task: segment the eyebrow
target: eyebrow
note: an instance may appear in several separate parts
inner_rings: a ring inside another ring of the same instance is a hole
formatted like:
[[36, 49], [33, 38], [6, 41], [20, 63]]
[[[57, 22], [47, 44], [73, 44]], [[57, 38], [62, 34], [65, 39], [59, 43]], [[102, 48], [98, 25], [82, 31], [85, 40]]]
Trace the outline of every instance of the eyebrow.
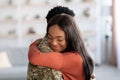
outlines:
[[[55, 36], [58, 38], [65, 37], [63, 36]], [[48, 35], [50, 35], [52, 38], [52, 36], [49, 32]]]

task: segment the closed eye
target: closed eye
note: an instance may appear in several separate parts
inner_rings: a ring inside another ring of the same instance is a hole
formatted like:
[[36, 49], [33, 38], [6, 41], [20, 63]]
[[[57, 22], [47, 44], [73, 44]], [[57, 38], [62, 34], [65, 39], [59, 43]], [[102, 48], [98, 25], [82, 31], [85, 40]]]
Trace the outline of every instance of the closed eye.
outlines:
[[64, 40], [60, 40], [58, 39], [59, 42], [62, 42]]

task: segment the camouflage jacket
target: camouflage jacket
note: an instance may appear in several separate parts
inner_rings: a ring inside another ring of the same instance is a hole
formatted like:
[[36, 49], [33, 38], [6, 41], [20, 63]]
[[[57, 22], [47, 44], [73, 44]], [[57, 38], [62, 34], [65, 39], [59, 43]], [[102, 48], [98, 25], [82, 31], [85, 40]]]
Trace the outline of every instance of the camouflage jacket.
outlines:
[[[61, 72], [54, 69], [42, 66], [39, 66], [33, 65], [29, 63], [28, 65], [27, 76], [27, 80], [63, 80], [62, 73]], [[49, 46], [47, 42], [47, 38], [42, 38], [44, 39], [41, 39], [39, 44], [38, 47], [40, 50], [41, 51], [48, 53], [46, 52], [52, 52], [52, 50]]]

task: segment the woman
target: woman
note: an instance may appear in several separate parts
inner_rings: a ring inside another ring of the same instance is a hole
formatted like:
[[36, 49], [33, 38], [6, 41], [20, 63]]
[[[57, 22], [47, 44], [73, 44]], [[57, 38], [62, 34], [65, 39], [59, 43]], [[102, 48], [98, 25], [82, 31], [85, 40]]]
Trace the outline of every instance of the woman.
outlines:
[[[27, 76], [27, 80], [63, 80], [61, 72], [51, 68], [41, 66], [37, 66], [29, 63], [28, 65]], [[56, 15], [59, 14], [65, 13], [73, 17], [75, 16], [74, 12], [67, 7], [61, 6], [55, 6], [57, 7], [53, 7], [48, 13], [46, 17], [47, 21], [47, 24], [51, 18]], [[41, 40], [40, 41], [40, 42], [38, 46], [39, 50], [41, 50], [43, 52], [51, 52], [52, 50], [49, 46], [47, 40], [47, 38], [45, 37]]]
[[62, 72], [63, 78], [65, 80], [90, 80], [91, 76], [93, 72], [93, 66], [94, 68], [93, 62], [90, 56], [88, 55], [83, 42], [76, 25], [74, 18], [66, 14], [57, 14], [59, 15], [55, 15], [48, 23], [47, 27], [47, 31], [46, 35], [48, 39], [49, 46], [51, 47], [54, 52], [50, 52], [47, 54], [38, 50], [37, 45], [38, 47], [38, 41], [36, 41], [30, 45], [28, 57], [29, 57], [30, 64], [31, 63], [35, 65], [38, 65], [47, 67], [52, 68], [58, 70]]

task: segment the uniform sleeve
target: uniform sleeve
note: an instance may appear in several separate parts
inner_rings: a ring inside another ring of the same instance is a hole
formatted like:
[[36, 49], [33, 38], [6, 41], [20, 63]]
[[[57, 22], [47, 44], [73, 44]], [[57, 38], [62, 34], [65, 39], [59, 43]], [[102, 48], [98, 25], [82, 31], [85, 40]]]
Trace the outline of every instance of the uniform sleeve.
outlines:
[[62, 66], [63, 62], [63, 55], [60, 53], [55, 52], [51, 52], [47, 53], [47, 54], [38, 50], [37, 45], [35, 42], [31, 44], [29, 48], [28, 55], [29, 62], [33, 64], [34, 65], [44, 66], [52, 68], [59, 70]]

